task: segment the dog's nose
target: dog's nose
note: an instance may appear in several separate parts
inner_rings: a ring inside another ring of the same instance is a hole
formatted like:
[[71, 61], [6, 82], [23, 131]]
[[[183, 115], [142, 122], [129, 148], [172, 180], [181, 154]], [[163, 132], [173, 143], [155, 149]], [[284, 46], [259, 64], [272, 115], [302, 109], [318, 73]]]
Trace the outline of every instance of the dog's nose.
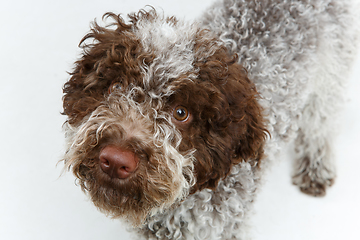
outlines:
[[133, 152], [119, 148], [115, 146], [110, 145], [103, 148], [100, 152], [99, 158], [100, 162], [100, 166], [102, 170], [112, 178], [126, 179], [136, 170], [138, 162], [139, 161], [137, 157]]

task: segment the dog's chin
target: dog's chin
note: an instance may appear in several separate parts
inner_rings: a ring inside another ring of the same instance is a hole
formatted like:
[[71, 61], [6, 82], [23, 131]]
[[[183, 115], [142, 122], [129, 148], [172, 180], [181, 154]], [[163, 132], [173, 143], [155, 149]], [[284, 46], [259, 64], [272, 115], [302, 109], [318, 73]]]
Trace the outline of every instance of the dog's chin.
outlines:
[[87, 174], [87, 180], [83, 180], [79, 179], [81, 185], [83, 189], [89, 196], [94, 204], [98, 209], [109, 217], [122, 219], [135, 227], [139, 227], [144, 224], [147, 218], [155, 214], [171, 207], [179, 203], [181, 200], [177, 198], [174, 198], [174, 187], [173, 183], [167, 184], [149, 181], [141, 172], [133, 174], [132, 176], [126, 179], [111, 178], [98, 170], [94, 170], [93, 172]]
[[[93, 202], [98, 209], [102, 212], [114, 218], [119, 218], [124, 219], [131, 224], [135, 226], [139, 226], [144, 223], [145, 219], [156, 205], [155, 200], [144, 197], [144, 193], [138, 190], [140, 187], [135, 184], [131, 183], [123, 184], [113, 184], [108, 182], [105, 184], [99, 183], [95, 183], [90, 186], [89, 194]], [[121, 186], [114, 186], [116, 185], [123, 185]]]

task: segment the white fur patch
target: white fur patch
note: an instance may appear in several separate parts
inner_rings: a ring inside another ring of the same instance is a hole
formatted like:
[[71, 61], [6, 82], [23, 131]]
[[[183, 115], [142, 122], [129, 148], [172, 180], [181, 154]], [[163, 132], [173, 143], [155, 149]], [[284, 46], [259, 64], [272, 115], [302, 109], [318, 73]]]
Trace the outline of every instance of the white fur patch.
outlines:
[[[155, 58], [150, 65], [143, 65], [143, 80], [146, 86], [153, 85], [154, 81], [155, 81], [159, 88], [164, 87], [169, 80], [177, 78], [184, 74], [194, 71], [193, 63], [195, 59], [194, 52], [195, 37], [198, 29], [194, 24], [190, 24], [182, 21], [175, 23], [171, 21], [166, 21], [163, 16], [161, 16], [152, 21], [139, 20], [136, 26], [135, 34], [140, 40], [145, 52], [155, 54]], [[171, 90], [165, 88], [163, 92], [171, 95]], [[150, 95], [155, 98], [159, 98], [159, 96], [152, 91]]]

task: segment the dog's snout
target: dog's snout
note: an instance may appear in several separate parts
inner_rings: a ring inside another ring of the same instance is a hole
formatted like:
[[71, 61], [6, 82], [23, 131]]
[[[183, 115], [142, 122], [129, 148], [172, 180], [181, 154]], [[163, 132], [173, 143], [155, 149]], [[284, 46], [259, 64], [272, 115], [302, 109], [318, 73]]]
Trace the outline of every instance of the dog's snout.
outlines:
[[133, 173], [134, 173], [137, 168], [138, 162], [138, 157], [131, 151], [120, 148], [115, 146], [110, 145], [103, 148], [100, 153], [99, 158], [100, 162], [100, 166], [103, 172], [104, 172], [112, 178], [126, 179]]

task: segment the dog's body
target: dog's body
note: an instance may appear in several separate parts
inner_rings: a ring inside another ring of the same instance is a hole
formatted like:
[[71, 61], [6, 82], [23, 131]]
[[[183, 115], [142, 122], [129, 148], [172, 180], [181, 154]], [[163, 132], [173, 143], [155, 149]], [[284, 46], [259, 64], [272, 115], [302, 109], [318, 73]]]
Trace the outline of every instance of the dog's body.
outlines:
[[356, 37], [349, 1], [340, 0], [316, 1], [244, 1], [226, 0], [217, 2], [203, 17], [200, 24], [192, 24], [160, 16], [153, 10], [132, 15], [129, 25], [113, 13], [107, 15], [115, 20], [111, 27], [101, 27], [95, 24], [93, 30], [82, 40], [94, 39], [93, 44], [85, 44], [83, 57], [77, 62], [71, 78], [65, 85], [64, 112], [69, 118], [66, 125], [69, 145], [65, 158], [66, 166], [72, 167], [82, 187], [100, 210], [114, 217], [123, 217], [139, 227], [138, 231], [148, 239], [243, 239], [247, 214], [251, 207], [258, 184], [269, 159], [274, 158], [284, 142], [295, 139], [298, 158], [293, 181], [302, 191], [315, 196], [324, 195], [326, 187], [332, 185], [335, 175], [331, 154], [334, 118], [341, 106], [344, 83], [354, 55]]

